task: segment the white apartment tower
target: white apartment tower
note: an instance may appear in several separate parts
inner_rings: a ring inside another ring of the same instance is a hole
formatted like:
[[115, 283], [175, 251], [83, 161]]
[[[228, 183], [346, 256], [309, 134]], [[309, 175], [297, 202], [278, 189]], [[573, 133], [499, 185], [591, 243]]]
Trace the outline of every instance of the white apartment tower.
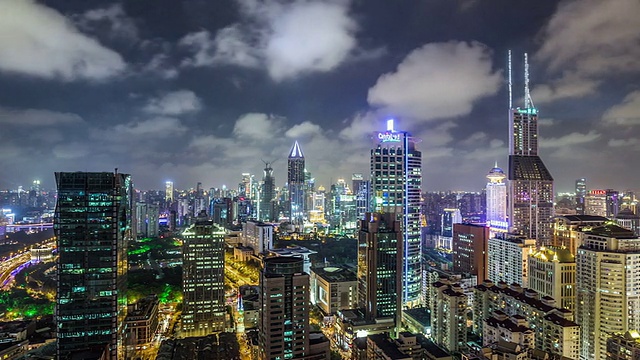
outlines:
[[528, 264], [529, 254], [535, 250], [535, 240], [531, 239], [517, 238], [491, 238], [488, 243], [488, 276], [497, 282], [501, 281], [509, 284], [522, 284], [526, 287], [528, 283]]
[[580, 360], [600, 360], [606, 358], [607, 351], [606, 347], [607, 339], [611, 334], [640, 329], [640, 239], [631, 231], [612, 224], [607, 224], [584, 233], [582, 246], [578, 249], [577, 260], [577, 286], [576, 319], [582, 328]]

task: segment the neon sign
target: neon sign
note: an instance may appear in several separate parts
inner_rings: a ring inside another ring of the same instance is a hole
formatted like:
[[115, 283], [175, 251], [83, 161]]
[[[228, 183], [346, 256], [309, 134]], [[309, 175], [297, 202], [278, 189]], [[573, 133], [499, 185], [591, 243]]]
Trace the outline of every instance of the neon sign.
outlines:
[[591, 190], [590, 193], [592, 195], [606, 195], [606, 190]]
[[379, 132], [377, 136], [380, 141], [383, 142], [400, 142], [401, 140], [401, 134], [399, 133], [385, 132]]
[[489, 221], [489, 225], [491, 228], [504, 229], [508, 229], [509, 227], [509, 226], [508, 222], [504, 221], [492, 220]]

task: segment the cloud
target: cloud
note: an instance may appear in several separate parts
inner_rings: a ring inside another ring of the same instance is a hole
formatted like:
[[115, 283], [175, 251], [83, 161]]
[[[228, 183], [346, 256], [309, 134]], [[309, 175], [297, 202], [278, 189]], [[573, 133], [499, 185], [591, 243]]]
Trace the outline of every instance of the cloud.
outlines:
[[125, 135], [132, 135], [138, 137], [147, 139], [150, 138], [158, 138], [171, 137], [186, 132], [187, 128], [177, 119], [168, 117], [159, 117], [137, 122], [132, 122], [125, 124], [118, 124], [113, 128], [113, 132]]
[[178, 90], [166, 94], [160, 97], [150, 99], [147, 104], [143, 109], [145, 112], [153, 114], [174, 116], [201, 111], [202, 105], [201, 100], [193, 91], [187, 90]]
[[86, 143], [71, 142], [71, 143], [60, 144], [53, 147], [52, 152], [56, 158], [68, 160], [73, 159], [78, 159], [83, 158], [89, 155], [93, 152], [93, 149]]
[[556, 138], [541, 138], [540, 141], [541, 142], [540, 147], [543, 148], [553, 148], [570, 147], [571, 145], [575, 145], [587, 143], [591, 142], [600, 138], [601, 134], [593, 130], [585, 134], [575, 132]]
[[628, 94], [621, 103], [610, 108], [603, 115], [603, 117], [607, 122], [619, 125], [640, 125], [640, 91], [635, 91]]
[[285, 135], [286, 137], [296, 139], [311, 136], [317, 135], [322, 133], [322, 128], [318, 125], [308, 121], [302, 122], [304, 123], [294, 125], [293, 127], [286, 131]]
[[561, 76], [549, 85], [543, 85], [533, 93], [535, 101], [546, 102], [564, 98], [577, 98], [594, 92], [601, 80], [612, 74], [620, 74], [640, 71], [640, 64], [637, 60], [640, 56], [640, 22], [637, 17], [640, 12], [640, 3], [636, 0], [614, 0], [610, 1], [590, 0], [564, 0], [541, 33], [542, 45], [534, 58], [546, 64], [550, 73], [558, 74]]
[[492, 70], [491, 53], [487, 47], [479, 43], [448, 42], [427, 44], [411, 52], [398, 66], [396, 71], [382, 75], [368, 92], [368, 102], [373, 106], [382, 107], [387, 113], [405, 116], [422, 121], [468, 115], [472, 109], [474, 102], [482, 98], [497, 93], [501, 80], [501, 73]]
[[[281, 81], [305, 74], [317, 72], [328, 72], [339, 66], [358, 50], [356, 37], [357, 23], [349, 16], [349, 1], [296, 0], [291, 5], [274, 0], [261, 1], [253, 0], [239, 0], [241, 12], [242, 21], [222, 29], [213, 38], [207, 30], [189, 34], [180, 40], [179, 44], [192, 50], [193, 56], [183, 61], [183, 65], [192, 66], [209, 66], [219, 64], [226, 64], [253, 68], [264, 67], [274, 81]], [[383, 53], [380, 49], [371, 53], [359, 51], [357, 55], [363, 59]]]
[[80, 28], [88, 30], [102, 29], [104, 33], [113, 38], [123, 38], [129, 40], [138, 40], [138, 30], [133, 19], [127, 16], [121, 4], [116, 3], [107, 7], [94, 9], [87, 11], [81, 15], [75, 17]]
[[249, 113], [241, 116], [237, 120], [233, 130], [234, 135], [240, 138], [247, 138], [255, 140], [273, 138], [276, 133], [283, 119], [275, 116], [259, 113]]
[[70, 81], [79, 79], [102, 80], [116, 76], [125, 70], [126, 64], [118, 53], [101, 45], [98, 41], [79, 32], [66, 18], [56, 11], [39, 4], [32, 0], [2, 0], [0, 16], [0, 70], [51, 79], [58, 78], [66, 81]]
[[56, 112], [48, 110], [38, 109], [16, 109], [0, 107], [0, 124], [41, 127], [44, 126], [55, 126], [62, 125], [84, 123], [83, 119], [78, 114]]
[[156, 74], [165, 79], [172, 79], [176, 78], [179, 74], [178, 70], [170, 63], [168, 55], [160, 53], [153, 56], [147, 64], [143, 66], [143, 71], [146, 72]]
[[631, 138], [627, 139], [610, 139], [608, 142], [608, 146], [613, 147], [626, 147], [635, 145], [640, 144], [640, 140], [636, 138]]

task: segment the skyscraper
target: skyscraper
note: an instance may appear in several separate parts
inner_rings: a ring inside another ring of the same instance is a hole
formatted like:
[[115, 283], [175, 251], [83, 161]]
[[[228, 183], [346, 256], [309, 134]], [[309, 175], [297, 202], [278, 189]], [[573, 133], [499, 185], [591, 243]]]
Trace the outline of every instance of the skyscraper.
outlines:
[[506, 180], [507, 176], [501, 168], [499, 168], [496, 161], [495, 167], [491, 169], [487, 175], [488, 182], [486, 185], [486, 222], [494, 232], [505, 228], [505, 224], [507, 223], [507, 188], [505, 180]]
[[[551, 226], [554, 213], [553, 203], [554, 199], [553, 186], [553, 178], [541, 159], [538, 155], [538, 111], [534, 106], [529, 93], [528, 80], [528, 67], [527, 54], [525, 54], [525, 101], [524, 108], [512, 107], [510, 98], [509, 123], [510, 138], [509, 173], [508, 177], [509, 181], [509, 214], [510, 230], [531, 239], [536, 239], [539, 244], [548, 242], [552, 235]], [[509, 89], [511, 94], [511, 58], [509, 52]]]
[[477, 283], [481, 283], [487, 278], [488, 262], [488, 250], [489, 228], [482, 225], [468, 224], [453, 224], [453, 271], [456, 273], [463, 273], [477, 275]]
[[305, 202], [305, 160], [304, 155], [297, 141], [296, 140], [288, 156], [288, 174], [289, 210], [290, 219], [293, 224], [302, 225], [304, 220]]
[[299, 359], [309, 355], [309, 296], [310, 290], [309, 275], [303, 272], [303, 259], [295, 257], [276, 257], [264, 259], [264, 267], [260, 272], [260, 300], [261, 314], [258, 320], [260, 348], [260, 359], [272, 360], [281, 359]]
[[365, 309], [366, 320], [374, 320], [378, 318], [399, 318], [401, 310], [402, 276], [397, 270], [402, 263], [403, 258], [402, 254], [403, 246], [400, 214], [392, 213], [365, 213], [365, 219], [359, 221], [358, 244], [358, 264], [357, 268], [358, 282], [358, 296], [359, 306]]
[[265, 162], [265, 166], [263, 174], [262, 183], [260, 194], [259, 213], [258, 220], [267, 221], [275, 221], [276, 219], [274, 199], [275, 201], [275, 177], [274, 179], [272, 164], [268, 162]]
[[135, 229], [132, 225], [133, 193], [131, 179], [128, 174], [105, 172], [90, 173], [82, 172], [55, 172], [58, 195], [54, 224], [59, 256], [57, 262], [57, 286], [55, 316], [57, 331], [56, 349], [58, 359], [68, 359], [73, 352], [101, 350], [108, 346], [111, 359], [124, 359], [124, 323], [127, 307], [126, 289], [127, 259], [127, 242], [136, 237]]
[[225, 330], [224, 262], [225, 230], [215, 225], [213, 221], [200, 219], [183, 232], [183, 304], [182, 317], [183, 331], [186, 336], [205, 336], [215, 332], [219, 332]]
[[422, 248], [420, 232], [420, 219], [422, 171], [422, 153], [415, 148], [416, 140], [407, 132], [394, 130], [394, 120], [387, 120], [387, 131], [375, 133], [376, 147], [371, 150], [371, 193], [374, 198], [374, 205], [376, 212], [402, 213], [403, 259], [402, 267], [403, 279], [402, 302], [408, 307], [413, 307], [420, 304], [422, 276]]
[[581, 178], [576, 180], [575, 185], [575, 191], [576, 195], [575, 199], [576, 203], [576, 215], [585, 215], [585, 199], [587, 192], [586, 178]]

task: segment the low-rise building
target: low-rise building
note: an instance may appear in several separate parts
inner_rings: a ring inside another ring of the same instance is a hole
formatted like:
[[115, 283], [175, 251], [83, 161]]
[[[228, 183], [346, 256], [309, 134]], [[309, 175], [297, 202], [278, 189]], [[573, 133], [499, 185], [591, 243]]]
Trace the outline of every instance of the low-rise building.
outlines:
[[628, 331], [623, 334], [613, 334], [607, 339], [606, 353], [606, 360], [627, 360], [634, 359], [632, 360], [640, 359], [640, 333], [637, 331]]
[[126, 342], [128, 346], [135, 346], [151, 342], [158, 328], [159, 322], [158, 316], [159, 308], [159, 300], [157, 296], [153, 295], [148, 297], [144, 298], [133, 304], [128, 305], [126, 321]]
[[483, 345], [488, 345], [497, 342], [501, 340], [518, 344], [524, 348], [535, 348], [535, 332], [529, 328], [526, 319], [519, 315], [509, 316], [500, 310], [493, 312], [492, 316], [484, 320], [483, 333]]
[[353, 272], [343, 267], [326, 267], [322, 268], [312, 268], [310, 273], [311, 293], [311, 303], [315, 305], [326, 315], [336, 314], [338, 310], [352, 309], [357, 306], [357, 288], [358, 284], [356, 274]]

